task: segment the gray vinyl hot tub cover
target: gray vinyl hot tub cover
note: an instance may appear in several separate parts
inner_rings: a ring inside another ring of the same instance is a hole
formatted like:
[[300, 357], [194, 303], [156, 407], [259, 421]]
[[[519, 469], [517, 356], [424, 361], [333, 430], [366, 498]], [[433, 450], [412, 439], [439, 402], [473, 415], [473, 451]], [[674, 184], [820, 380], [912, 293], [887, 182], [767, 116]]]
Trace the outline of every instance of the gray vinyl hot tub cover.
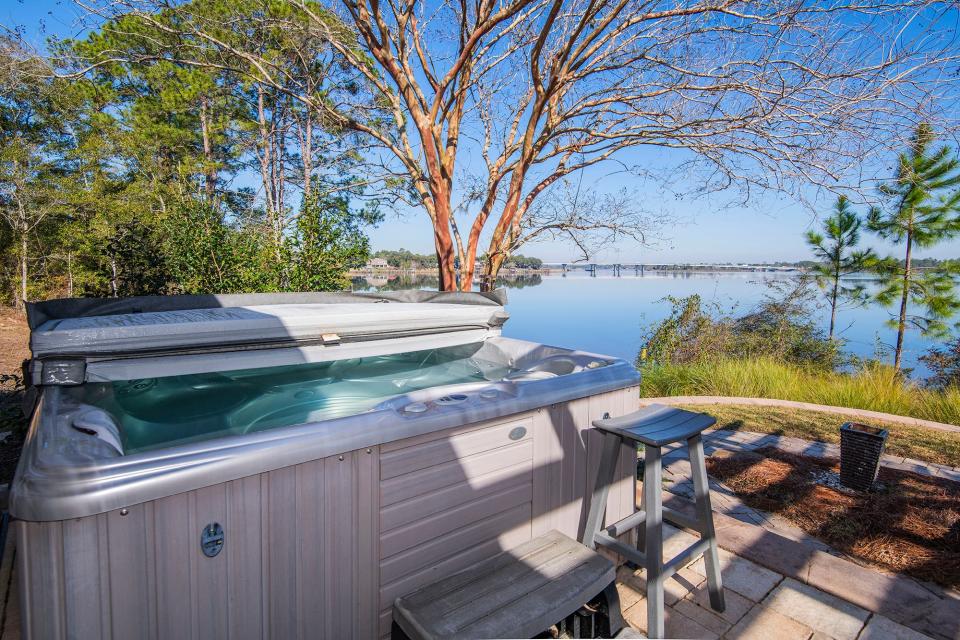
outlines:
[[321, 341], [450, 331], [502, 326], [507, 316], [502, 307], [502, 298], [480, 294], [440, 294], [428, 292], [406, 291], [401, 297], [364, 294], [278, 294], [231, 296], [195, 296], [130, 299], [119, 301], [66, 300], [30, 305], [31, 347], [34, 357], [117, 354], [252, 343], [279, 343], [317, 340]]

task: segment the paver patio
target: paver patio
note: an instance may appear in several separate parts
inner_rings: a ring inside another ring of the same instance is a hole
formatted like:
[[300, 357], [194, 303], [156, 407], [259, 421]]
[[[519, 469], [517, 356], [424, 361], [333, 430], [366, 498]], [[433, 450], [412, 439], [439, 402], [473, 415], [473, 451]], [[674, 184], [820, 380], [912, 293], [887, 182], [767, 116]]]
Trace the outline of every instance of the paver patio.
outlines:
[[[666, 633], [668, 638], [726, 638], [770, 640], [862, 640], [870, 638], [918, 639], [960, 637], [959, 620], [930, 635], [896, 622], [882, 614], [858, 605], [843, 598], [734, 554], [724, 549], [720, 555], [727, 607], [721, 614], [710, 609], [702, 560], [694, 561], [666, 584]], [[632, 627], [642, 632], [646, 630], [645, 572], [621, 567], [618, 575], [620, 596], [625, 618]], [[685, 546], [694, 540], [693, 535], [667, 526], [668, 543], [672, 546]], [[742, 526], [758, 528], [757, 525], [738, 524]]]
[[[728, 609], [720, 615], [709, 608], [702, 558], [685, 567], [680, 575], [686, 578], [668, 585], [666, 627], [667, 637], [790, 639], [947, 638], [960, 639], [960, 593], [857, 564], [778, 516], [763, 513], [746, 506], [722, 484], [711, 479], [711, 495], [721, 552], [720, 558]], [[746, 451], [772, 446], [814, 457], [839, 457], [839, 446], [765, 434], [716, 430], [705, 433], [705, 448], [711, 456], [723, 451]], [[664, 503], [675, 509], [690, 511], [691, 505], [686, 499], [692, 494], [688, 463], [680, 450], [666, 450], [664, 457]], [[643, 573], [621, 569], [621, 591], [626, 620], [636, 629], [646, 630], [646, 604], [643, 594]], [[927, 475], [960, 479], [960, 470], [885, 456], [883, 466], [902, 468]], [[670, 527], [668, 545], [677, 548], [691, 544], [693, 535]]]

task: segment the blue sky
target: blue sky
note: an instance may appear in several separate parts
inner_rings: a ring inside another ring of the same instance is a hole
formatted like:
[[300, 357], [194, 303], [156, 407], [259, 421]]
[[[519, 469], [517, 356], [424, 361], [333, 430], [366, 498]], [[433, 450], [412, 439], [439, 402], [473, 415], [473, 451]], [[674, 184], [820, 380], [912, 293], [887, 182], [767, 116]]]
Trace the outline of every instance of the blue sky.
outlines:
[[[732, 204], [736, 194], [720, 194], [707, 199], [678, 199], [663, 193], [657, 185], [632, 178], [595, 171], [583, 180], [601, 183], [606, 190], [629, 189], [651, 211], [667, 218], [669, 222], [656, 230], [662, 238], [652, 246], [641, 246], [633, 242], [621, 242], [606, 249], [596, 256], [597, 261], [689, 262], [708, 261], [722, 262], [796, 260], [810, 257], [803, 239], [804, 231], [818, 224], [816, 216], [829, 213], [834, 197], [826, 194], [818, 199], [813, 193], [814, 211], [789, 198], [766, 195], [755, 198], [745, 206]], [[82, 32], [79, 19], [82, 12], [71, 0], [0, 0], [0, 24], [18, 27], [29, 42], [40, 47], [47, 36], [75, 36]], [[426, 214], [417, 209], [388, 212], [383, 223], [370, 234], [374, 248], [404, 248], [425, 253], [433, 251], [431, 229]], [[568, 261], [576, 255], [573, 247], [564, 243], [541, 243], [528, 246], [520, 251], [553, 262]], [[626, 162], [657, 167], [668, 166], [675, 160], [664, 152], [637, 151], [623, 158]], [[919, 254], [937, 258], [960, 257], [960, 238]], [[890, 249], [869, 235], [865, 239], [881, 251]]]

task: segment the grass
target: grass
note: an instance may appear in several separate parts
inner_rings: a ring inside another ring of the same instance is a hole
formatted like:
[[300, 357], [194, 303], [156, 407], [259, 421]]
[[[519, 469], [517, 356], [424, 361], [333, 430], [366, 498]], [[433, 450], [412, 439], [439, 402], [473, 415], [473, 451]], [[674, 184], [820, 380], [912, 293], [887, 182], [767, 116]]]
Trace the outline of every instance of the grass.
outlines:
[[766, 407], [750, 405], [690, 405], [682, 408], [707, 413], [717, 418], [717, 428], [731, 430], [773, 434], [839, 444], [839, 426], [845, 421], [854, 421], [888, 429], [889, 435], [886, 447], [886, 453], [928, 462], [960, 467], [960, 434], [901, 424], [874, 420], [866, 420], [838, 414], [778, 407]]
[[644, 368], [640, 394], [645, 397], [688, 395], [706, 395], [773, 398], [814, 403], [842, 407], [866, 409], [951, 424], [960, 425], [960, 389], [954, 388], [942, 392], [923, 388], [902, 380], [890, 367], [872, 366], [851, 374], [816, 371], [767, 359], [751, 360], [724, 359], [702, 364], [649, 366]]
[[840, 490], [824, 484], [824, 480], [837, 480], [838, 467], [831, 463], [814, 460], [774, 449], [764, 449], [759, 452], [708, 458], [708, 469], [711, 475], [720, 479], [751, 507], [783, 516], [808, 533], [849, 554], [885, 568], [950, 587], [960, 586], [960, 537], [956, 534], [960, 523], [960, 484], [891, 469], [881, 469], [877, 489], [865, 493]]

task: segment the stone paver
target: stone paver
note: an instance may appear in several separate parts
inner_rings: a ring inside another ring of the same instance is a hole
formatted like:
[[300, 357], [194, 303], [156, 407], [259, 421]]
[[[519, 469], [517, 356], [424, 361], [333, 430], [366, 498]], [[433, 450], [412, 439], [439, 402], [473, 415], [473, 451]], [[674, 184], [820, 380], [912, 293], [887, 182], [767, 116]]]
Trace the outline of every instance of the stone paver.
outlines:
[[858, 640], [931, 640], [930, 637], [919, 633], [895, 622], [886, 617], [874, 614], [869, 620], [866, 626], [861, 633]]
[[701, 588], [696, 589], [686, 596], [686, 599], [691, 601], [701, 607], [714, 613], [731, 624], [734, 624], [742, 618], [753, 608], [756, 603], [729, 589], [724, 589], [725, 608], [723, 612], [714, 612], [710, 606], [708, 588], [707, 590], [705, 582]]
[[734, 640], [807, 640], [814, 633], [811, 628], [789, 617], [783, 615], [776, 611], [757, 606], [730, 630], [725, 637]]
[[663, 527], [663, 559], [667, 560], [679, 554], [693, 544], [698, 541], [699, 537], [677, 528], [664, 522]]
[[621, 566], [618, 570], [617, 575], [617, 588], [620, 601], [621, 610], [624, 611], [632, 606], [645, 597], [643, 592], [635, 581], [631, 580], [635, 572], [625, 566]]
[[732, 624], [713, 611], [704, 608], [700, 606], [693, 601], [688, 599], [684, 599], [677, 602], [673, 607], [678, 612], [694, 621], [711, 632], [721, 636], [731, 628]]
[[[666, 607], [664, 614], [664, 630], [667, 638], [685, 638], [699, 640], [715, 640], [719, 638], [718, 634], [711, 631], [694, 620], [676, 610], [672, 607]], [[628, 609], [623, 613], [625, 621], [635, 629], [646, 632], [647, 626], [647, 608], [646, 601], [642, 600]]]
[[800, 622], [837, 640], [855, 640], [871, 613], [844, 600], [792, 579], [785, 579], [760, 605], [766, 609], [770, 609]]
[[[670, 606], [687, 596], [691, 592], [697, 589], [705, 580], [703, 576], [684, 567], [664, 583], [664, 599], [665, 605]], [[637, 574], [626, 579], [625, 583], [645, 598], [646, 588], [645, 572], [641, 570]], [[622, 608], [626, 607], [622, 604]]]
[[[782, 580], [782, 576], [757, 564], [721, 549], [719, 553], [722, 580], [724, 587], [736, 592], [755, 602], [759, 602]], [[706, 573], [704, 562], [702, 557], [688, 567], [692, 570], [705, 577]]]
[[806, 582], [812, 586], [842, 598], [870, 611], [879, 611], [901, 623], [908, 623], [919, 618], [925, 618], [930, 614], [937, 599], [931, 592], [915, 581], [894, 575], [882, 573], [827, 554], [816, 552], [811, 555]]

